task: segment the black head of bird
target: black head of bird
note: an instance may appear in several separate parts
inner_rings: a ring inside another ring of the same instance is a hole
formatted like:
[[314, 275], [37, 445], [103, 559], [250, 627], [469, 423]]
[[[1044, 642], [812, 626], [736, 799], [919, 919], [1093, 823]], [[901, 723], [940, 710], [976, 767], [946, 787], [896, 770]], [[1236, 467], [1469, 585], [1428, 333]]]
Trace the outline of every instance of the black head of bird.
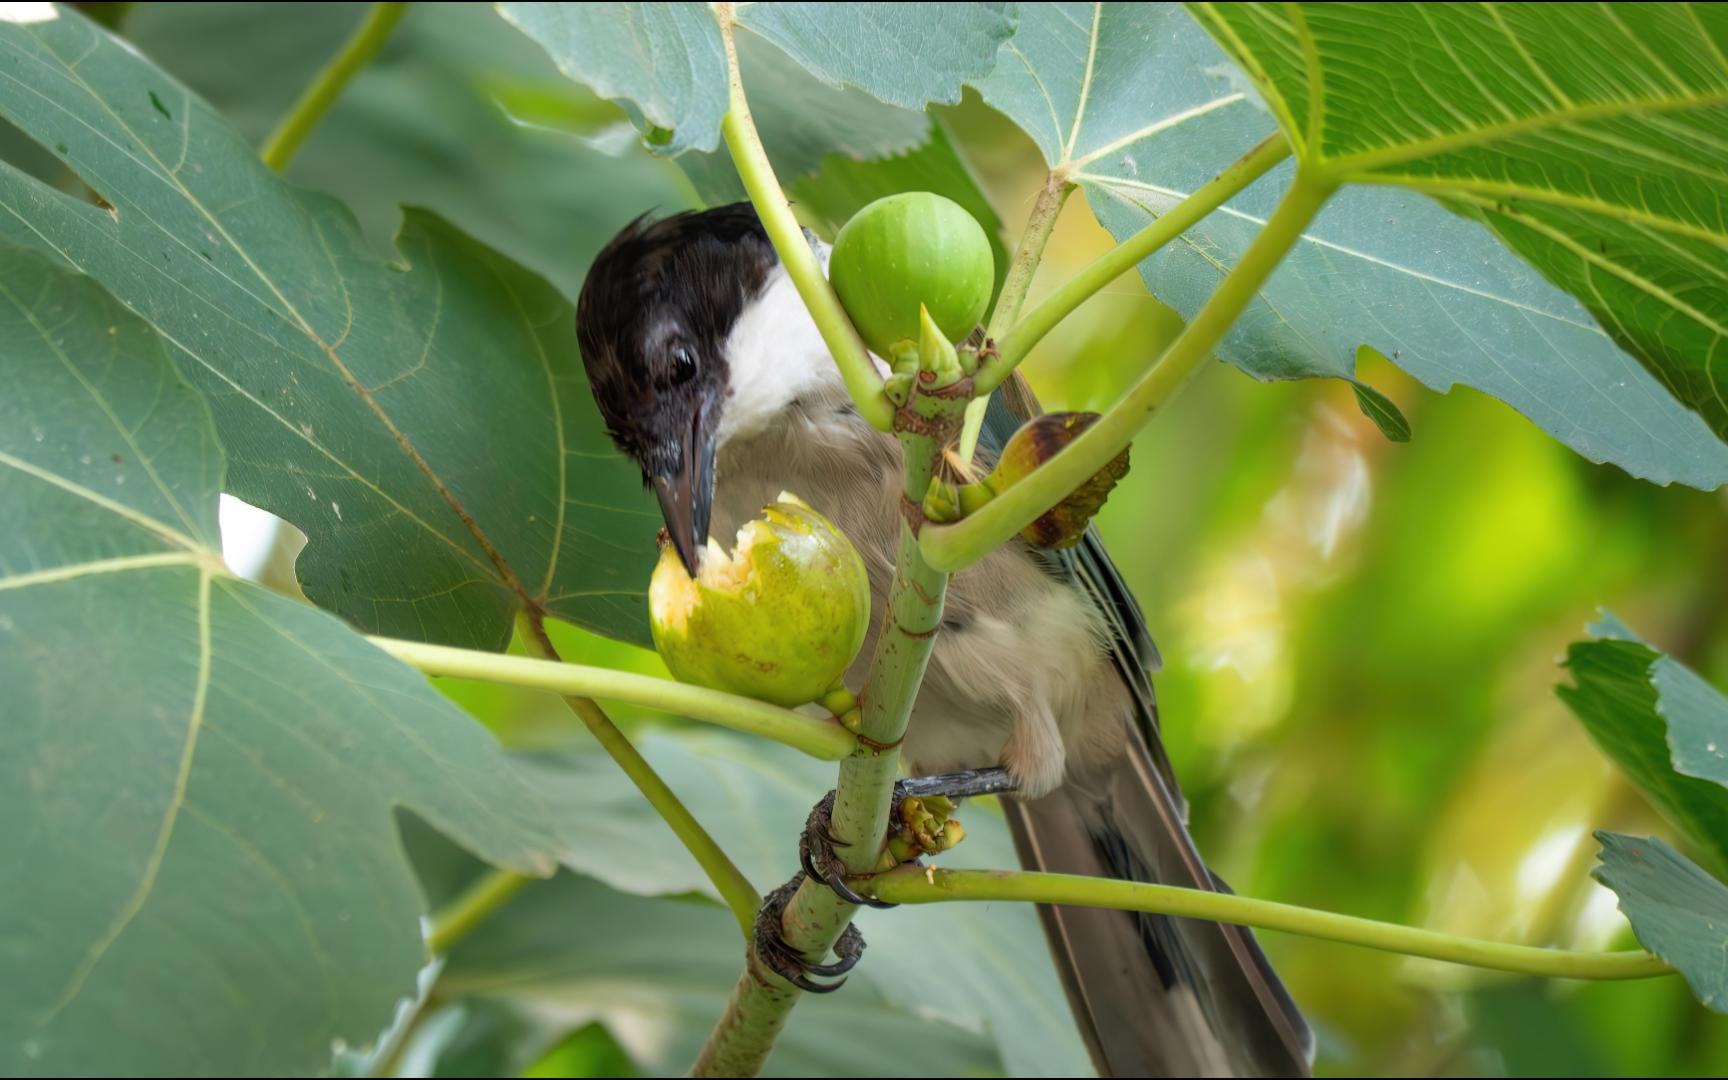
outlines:
[[777, 260], [754, 212], [746, 205], [707, 212], [678, 214], [654, 222], [638, 217], [597, 256], [580, 293], [577, 320], [578, 341], [593, 395], [614, 443], [641, 466], [645, 482], [655, 490], [669, 534], [687, 570], [694, 576], [709, 527], [719, 418], [728, 391], [727, 336]]

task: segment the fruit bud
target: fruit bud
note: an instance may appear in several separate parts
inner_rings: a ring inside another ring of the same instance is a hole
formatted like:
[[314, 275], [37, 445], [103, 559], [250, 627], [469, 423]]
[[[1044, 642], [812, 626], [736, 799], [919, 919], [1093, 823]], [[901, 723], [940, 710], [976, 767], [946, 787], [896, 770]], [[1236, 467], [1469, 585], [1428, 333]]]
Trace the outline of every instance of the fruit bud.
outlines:
[[[958, 495], [962, 510], [968, 514], [1032, 473], [1039, 465], [1053, 457], [1100, 418], [1096, 412], [1047, 413], [1026, 422], [1008, 441], [994, 470], [977, 484], [960, 487]], [[1126, 448], [1084, 483], [1026, 527], [1020, 535], [1035, 547], [1064, 548], [1077, 543], [1117, 482], [1128, 470], [1130, 451]]]

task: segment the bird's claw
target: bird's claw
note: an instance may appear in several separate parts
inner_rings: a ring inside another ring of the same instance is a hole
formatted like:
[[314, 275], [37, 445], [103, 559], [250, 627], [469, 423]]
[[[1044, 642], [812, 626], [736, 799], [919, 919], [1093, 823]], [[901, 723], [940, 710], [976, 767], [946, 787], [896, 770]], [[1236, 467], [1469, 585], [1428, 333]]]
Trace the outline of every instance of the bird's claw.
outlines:
[[[955, 800], [977, 795], [1013, 792], [1018, 785], [1007, 769], [997, 766], [902, 780], [894, 785], [890, 817], [890, 852], [902, 861], [916, 861], [919, 854], [934, 854], [954, 845], [964, 833], [949, 817]], [[844, 865], [833, 849], [846, 846], [831, 830], [835, 793], [831, 791], [813, 807], [799, 842], [799, 862], [808, 878], [822, 883], [848, 904], [880, 908], [897, 906], [860, 893], [848, 883]]]
[[[800, 840], [799, 857], [804, 873], [813, 880], [821, 882], [847, 903], [875, 908], [887, 908], [897, 906], [857, 892], [846, 881], [843, 865], [835, 855], [834, 848], [848, 845], [832, 835], [830, 827], [835, 795], [831, 790], [812, 810]], [[896, 806], [899, 799], [897, 785]]]
[[[811, 993], [831, 993], [846, 983], [844, 976], [858, 963], [866, 946], [863, 937], [855, 926], [848, 925], [832, 949], [837, 961], [830, 964], [809, 962], [801, 952], [787, 943], [781, 933], [782, 919], [786, 905], [804, 879], [804, 874], [799, 874], [767, 896], [757, 914], [754, 927], [753, 948], [758, 959], [773, 972], [801, 990]], [[837, 979], [828, 983], [814, 981], [811, 976]]]

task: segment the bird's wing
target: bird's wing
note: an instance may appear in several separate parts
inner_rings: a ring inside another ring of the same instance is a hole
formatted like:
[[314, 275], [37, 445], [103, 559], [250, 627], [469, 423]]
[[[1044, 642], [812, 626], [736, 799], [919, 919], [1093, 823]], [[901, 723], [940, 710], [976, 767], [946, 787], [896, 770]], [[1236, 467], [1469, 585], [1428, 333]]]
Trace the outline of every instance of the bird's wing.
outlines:
[[[1103, 1076], [1305, 1075], [1312, 1057], [1312, 1034], [1249, 930], [1214, 923], [1108, 910], [1040, 905], [1040, 917], [1078, 1025]], [[1186, 806], [1161, 741], [1151, 675], [1160, 662], [1138, 605], [1093, 529], [1079, 545], [1065, 551], [1043, 553], [1051, 570], [1086, 591], [1107, 623], [1113, 658], [1134, 703], [1134, 731], [1124, 756], [1101, 776], [1070, 781], [1050, 796], [1031, 802], [1007, 799], [1008, 817], [1023, 864], [1032, 869], [1228, 891], [1204, 865], [1186, 830]], [[1017, 372], [991, 401], [980, 443], [992, 458], [1024, 419], [1042, 410]]]
[[[1161, 739], [1156, 698], [1150, 677], [1163, 663], [1137, 601], [1114, 565], [1095, 526], [1089, 526], [1080, 543], [1071, 548], [1036, 552], [1052, 572], [1082, 588], [1105, 619], [1111, 635], [1113, 659], [1136, 704], [1136, 717], [1149, 752], [1168, 786], [1184, 819], [1187, 809]], [[990, 400], [979, 443], [992, 460], [1020, 425], [1043, 411], [1023, 376], [1016, 370]]]

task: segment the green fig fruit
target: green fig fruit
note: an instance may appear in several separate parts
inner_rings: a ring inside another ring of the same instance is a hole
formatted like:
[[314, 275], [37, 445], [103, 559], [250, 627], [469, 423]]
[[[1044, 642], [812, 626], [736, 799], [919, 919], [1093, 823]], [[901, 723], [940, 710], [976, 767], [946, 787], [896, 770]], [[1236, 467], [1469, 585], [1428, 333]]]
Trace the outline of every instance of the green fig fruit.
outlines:
[[649, 588], [652, 636], [662, 658], [676, 679], [791, 707], [818, 700], [834, 686], [859, 652], [869, 627], [870, 596], [865, 564], [849, 540], [829, 521], [797, 497], [785, 492], [739, 531], [731, 554], [709, 538], [695, 579], [690, 578], [672, 545], [664, 545]]
[[962, 342], [980, 322], [988, 307], [994, 285], [994, 261], [988, 238], [979, 223], [957, 203], [932, 192], [909, 192], [878, 199], [857, 212], [840, 230], [833, 245], [829, 268], [830, 281], [865, 343], [879, 356], [892, 359], [908, 341], [916, 345], [920, 336], [920, 304], [924, 305], [950, 343]]

